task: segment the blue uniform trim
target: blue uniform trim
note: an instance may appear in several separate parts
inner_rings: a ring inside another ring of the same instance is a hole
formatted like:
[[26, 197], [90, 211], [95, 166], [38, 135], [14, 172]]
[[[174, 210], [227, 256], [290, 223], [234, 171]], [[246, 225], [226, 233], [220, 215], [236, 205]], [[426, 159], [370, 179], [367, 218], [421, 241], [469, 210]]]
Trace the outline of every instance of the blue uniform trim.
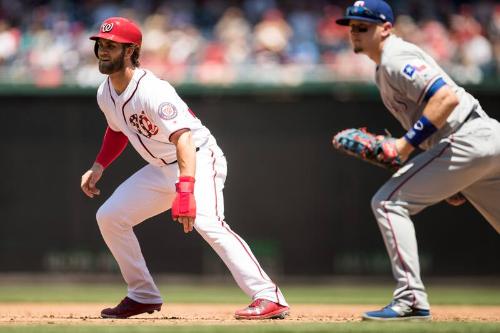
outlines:
[[426, 96], [425, 94], [424, 101], [426, 102], [442, 87], [445, 85], [446, 85], [446, 83], [442, 78], [438, 78], [430, 87], [427, 91]]
[[422, 115], [421, 117], [413, 126], [404, 136], [407, 141], [414, 147], [417, 148], [420, 144], [438, 130], [426, 117]]

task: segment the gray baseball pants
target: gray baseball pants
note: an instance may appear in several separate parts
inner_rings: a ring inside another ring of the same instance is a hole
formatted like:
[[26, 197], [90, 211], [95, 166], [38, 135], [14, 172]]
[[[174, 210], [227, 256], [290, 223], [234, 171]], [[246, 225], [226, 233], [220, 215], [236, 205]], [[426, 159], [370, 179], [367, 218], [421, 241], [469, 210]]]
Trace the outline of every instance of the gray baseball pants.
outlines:
[[417, 244], [414, 226], [410, 216], [418, 213], [427, 207], [442, 201], [458, 192], [462, 193], [468, 200], [484, 217], [499, 234], [500, 232], [500, 123], [481, 112], [481, 115], [464, 123], [455, 133], [443, 139], [430, 149], [418, 155], [407, 163], [376, 193], [372, 200], [372, 208], [379, 226], [391, 261], [393, 274], [397, 282], [397, 286], [393, 296], [395, 301], [404, 303], [418, 309], [430, 309], [424, 285], [421, 279]]

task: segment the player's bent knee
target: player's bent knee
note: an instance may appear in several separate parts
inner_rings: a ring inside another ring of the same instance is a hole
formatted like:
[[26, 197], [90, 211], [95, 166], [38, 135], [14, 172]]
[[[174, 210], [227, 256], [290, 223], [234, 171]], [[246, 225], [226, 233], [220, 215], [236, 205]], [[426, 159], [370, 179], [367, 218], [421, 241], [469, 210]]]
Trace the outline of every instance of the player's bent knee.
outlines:
[[98, 210], [96, 214], [96, 218], [98, 226], [99, 226], [100, 230], [104, 230], [108, 229], [114, 225], [116, 220], [115, 215], [106, 205], [102, 205]]

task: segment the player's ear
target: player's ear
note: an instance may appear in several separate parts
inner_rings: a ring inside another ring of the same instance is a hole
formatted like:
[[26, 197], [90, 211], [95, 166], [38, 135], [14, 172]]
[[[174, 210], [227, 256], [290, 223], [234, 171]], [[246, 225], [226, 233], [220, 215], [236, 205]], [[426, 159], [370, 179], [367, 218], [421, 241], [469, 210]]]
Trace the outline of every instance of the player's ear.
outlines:
[[392, 23], [388, 22], [384, 22], [382, 25], [382, 30], [381, 34], [383, 38], [385, 38], [389, 36], [391, 34], [393, 26], [392, 27]]
[[136, 47], [132, 44], [129, 44], [124, 46], [125, 48], [125, 56], [129, 58], [132, 58], [132, 54], [134, 53]]

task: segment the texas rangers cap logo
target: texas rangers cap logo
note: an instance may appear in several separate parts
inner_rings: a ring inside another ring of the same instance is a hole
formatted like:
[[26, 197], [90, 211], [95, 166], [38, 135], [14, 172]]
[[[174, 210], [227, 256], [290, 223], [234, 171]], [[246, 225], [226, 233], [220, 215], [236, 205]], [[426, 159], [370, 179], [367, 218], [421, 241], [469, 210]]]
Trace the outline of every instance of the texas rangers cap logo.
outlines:
[[170, 120], [176, 117], [177, 115], [177, 111], [176, 107], [172, 103], [166, 102], [165, 102], [161, 104], [160, 105], [158, 109], [158, 114], [161, 119], [166, 120]]
[[110, 32], [113, 28], [114, 24], [112, 23], [105, 23], [103, 24], [102, 24], [101, 28], [101, 32], [105, 33]]

